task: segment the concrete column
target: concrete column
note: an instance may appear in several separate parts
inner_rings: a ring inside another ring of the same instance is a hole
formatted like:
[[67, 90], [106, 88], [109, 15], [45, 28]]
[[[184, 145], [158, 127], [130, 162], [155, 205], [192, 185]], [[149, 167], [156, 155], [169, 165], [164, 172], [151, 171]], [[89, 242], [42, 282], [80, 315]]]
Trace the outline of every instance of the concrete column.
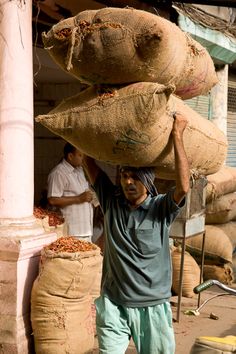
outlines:
[[228, 90], [228, 65], [224, 65], [217, 69], [217, 74], [219, 81], [212, 89], [211, 92], [211, 102], [212, 112], [211, 119], [214, 124], [227, 135], [227, 112]]
[[52, 242], [56, 237], [55, 233], [45, 234], [43, 229], [36, 221], [33, 214], [33, 99], [32, 52], [32, 2], [28, 0], [12, 0], [10, 1], [1, 1], [0, 6], [0, 353], [8, 354], [19, 354], [32, 353], [30, 338], [32, 338], [30, 323], [30, 297], [32, 285], [38, 271], [39, 256], [41, 248], [46, 244]]
[[0, 73], [0, 153], [0, 218], [22, 218], [31, 216], [33, 208], [33, 102], [32, 52], [32, 33], [31, 10], [32, 6], [31, 1], [20, 1], [3, 1], [0, 7], [1, 12], [0, 31], [0, 48], [1, 52]]

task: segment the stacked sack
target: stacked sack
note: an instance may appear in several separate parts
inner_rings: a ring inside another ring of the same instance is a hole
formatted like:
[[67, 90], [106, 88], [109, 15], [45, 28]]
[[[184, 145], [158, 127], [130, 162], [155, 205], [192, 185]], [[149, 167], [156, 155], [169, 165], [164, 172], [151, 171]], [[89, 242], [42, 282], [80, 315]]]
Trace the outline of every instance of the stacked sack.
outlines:
[[47, 34], [43, 34], [44, 45], [52, 57], [62, 68], [90, 86], [90, 87], [77, 95], [67, 99], [48, 114], [39, 116], [35, 119], [53, 132], [76, 146], [86, 154], [104, 162], [135, 166], [156, 166], [159, 178], [174, 179], [174, 157], [173, 144], [170, 138], [173, 121], [173, 113], [177, 111], [186, 116], [189, 122], [183, 138], [192, 173], [211, 174], [219, 170], [226, 156], [227, 146], [226, 137], [214, 124], [201, 117], [176, 96], [172, 92], [185, 99], [206, 93], [217, 81], [213, 63], [208, 53], [203, 47], [180, 30], [177, 26], [165, 19], [145, 11], [132, 9], [104, 8], [105, 9], [83, 11], [76, 16], [62, 21], [55, 25]]
[[[206, 234], [205, 257], [204, 276], [205, 280], [212, 278], [216, 279], [230, 285], [234, 279], [234, 273], [232, 265], [234, 261], [234, 252], [236, 245], [236, 168], [228, 166], [223, 166], [220, 170], [214, 174], [207, 176], [208, 183], [206, 189]], [[187, 240], [187, 244], [190, 252], [194, 255], [199, 252], [201, 239], [190, 240]]]
[[165, 180], [175, 180], [174, 150], [171, 135], [174, 113], [179, 112], [188, 118], [188, 125], [184, 132], [184, 144], [192, 176], [215, 174], [225, 161], [227, 150], [227, 141], [225, 135], [211, 122], [200, 116], [182, 101], [208, 92], [218, 81], [212, 60], [206, 49], [172, 23], [161, 17], [144, 11], [128, 8], [108, 8], [84, 11], [53, 26], [49, 32], [42, 35], [45, 48], [60, 67], [77, 78], [80, 82], [88, 84], [88, 88], [74, 96], [67, 99], [47, 114], [39, 116], [35, 119], [53, 132], [72, 144], [88, 155], [98, 160], [115, 165], [140, 166], [155, 166], [158, 177]]

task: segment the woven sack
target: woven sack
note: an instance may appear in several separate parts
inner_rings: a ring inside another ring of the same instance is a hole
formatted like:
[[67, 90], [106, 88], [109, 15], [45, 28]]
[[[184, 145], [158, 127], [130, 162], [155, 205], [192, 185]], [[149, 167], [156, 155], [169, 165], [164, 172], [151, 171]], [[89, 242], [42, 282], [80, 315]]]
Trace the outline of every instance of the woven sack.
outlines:
[[[204, 258], [204, 264], [210, 264], [221, 265], [228, 262], [232, 263], [232, 257], [233, 249], [231, 241], [228, 237], [221, 229], [216, 226], [212, 225], [205, 225], [205, 235]], [[186, 249], [194, 258], [199, 264], [200, 262], [202, 250], [202, 234], [200, 234], [186, 239]]]
[[236, 352], [236, 337], [234, 336], [218, 337], [202, 337], [204, 336], [196, 338], [194, 345], [192, 346], [190, 354], [206, 354], [204, 353], [211, 354], [231, 354]]
[[[193, 288], [199, 284], [200, 276], [200, 269], [198, 265], [192, 256], [186, 251], [184, 257], [183, 277], [183, 281], [182, 296], [190, 298], [195, 296]], [[172, 260], [172, 289], [174, 293], [178, 295], [179, 289], [180, 276], [181, 254], [181, 247], [177, 247], [171, 254]]]
[[216, 199], [221, 196], [236, 191], [236, 168], [234, 167], [226, 166], [222, 166], [220, 170], [214, 174], [207, 176], [208, 184], [207, 183], [206, 194], [206, 201], [209, 202]]
[[183, 71], [179, 81], [176, 86], [176, 90], [175, 94], [179, 96], [184, 99], [189, 99], [196, 96], [203, 95], [207, 94], [212, 87], [218, 82], [218, 80], [213, 62], [206, 48], [205, 48], [198, 42], [193, 39], [189, 35], [185, 34], [187, 38], [188, 47], [186, 63]]
[[94, 334], [92, 314], [91, 309], [92, 301], [90, 292], [99, 269], [100, 257], [100, 248], [86, 252], [66, 253], [57, 253], [51, 250], [42, 250], [42, 262], [40, 268], [40, 272], [33, 285], [31, 296], [31, 320], [35, 345], [35, 350], [37, 354], [62, 354], [66, 353], [75, 354], [79, 354], [92, 353], [94, 344]]
[[236, 249], [236, 221], [231, 221], [223, 224], [218, 224], [217, 227], [223, 231], [229, 238], [231, 241], [233, 247], [234, 253]]
[[[200, 175], [205, 175], [210, 174], [209, 171], [218, 171], [225, 160], [227, 153], [227, 139], [223, 132], [211, 122], [202, 117], [181, 100], [172, 94], [167, 102], [166, 115], [161, 118], [166, 119], [166, 129], [170, 132], [172, 128], [172, 121], [170, 118], [172, 112], [179, 112], [188, 119], [188, 125], [184, 132], [184, 145], [192, 175], [196, 175], [197, 179]], [[166, 144], [165, 149], [158, 156], [153, 165], [156, 166], [157, 176], [163, 179], [175, 179], [174, 151], [171, 139]]]
[[232, 285], [234, 278], [233, 270], [232, 267], [231, 263], [227, 263], [221, 266], [213, 265], [204, 265], [203, 271], [203, 275], [204, 281], [211, 279], [215, 279], [227, 285]]
[[234, 193], [230, 193], [223, 195], [217, 199], [207, 203], [206, 208], [206, 224], [221, 224], [226, 223], [233, 220], [236, 220], [236, 192], [232, 192]]
[[154, 183], [156, 187], [159, 194], [164, 194], [168, 192], [171, 188], [175, 187], [175, 183], [176, 184], [174, 180], [170, 180], [162, 179], [157, 177], [156, 179], [155, 177]]
[[94, 332], [95, 336], [97, 334], [96, 329], [96, 310], [95, 301], [100, 295], [101, 289], [102, 271], [102, 256], [101, 258], [99, 266], [98, 264], [98, 269], [96, 277], [91, 288], [90, 294], [92, 298], [91, 310], [92, 314], [93, 324]]
[[[62, 21], [52, 27], [48, 33], [43, 33], [43, 40], [45, 48], [60, 67], [84, 82], [90, 84], [121, 84], [141, 81], [156, 82], [163, 84], [174, 84], [177, 88], [177, 94], [184, 98], [188, 98], [207, 93], [213, 85], [217, 83], [217, 78], [212, 60], [206, 49], [194, 40], [190, 38], [176, 25], [161, 17], [145, 11], [128, 8], [107, 8], [83, 11], [76, 16]], [[180, 85], [178, 90], [179, 81]]]
[[53, 132], [80, 149], [86, 154], [96, 159], [115, 165], [148, 166], [157, 166], [157, 173], [159, 178], [168, 179], [175, 179], [175, 171], [173, 143], [170, 136], [173, 124], [173, 112], [177, 111], [188, 117], [188, 126], [184, 133], [184, 144], [192, 172], [198, 174], [208, 174], [216, 172], [224, 162], [227, 151], [227, 141], [225, 135], [212, 123], [199, 115], [173, 95], [168, 101], [172, 89], [159, 84], [142, 82], [129, 85], [116, 90], [110, 88], [109, 94], [99, 94], [95, 87], [91, 87], [73, 97], [67, 99], [47, 115], [39, 115], [36, 120]]

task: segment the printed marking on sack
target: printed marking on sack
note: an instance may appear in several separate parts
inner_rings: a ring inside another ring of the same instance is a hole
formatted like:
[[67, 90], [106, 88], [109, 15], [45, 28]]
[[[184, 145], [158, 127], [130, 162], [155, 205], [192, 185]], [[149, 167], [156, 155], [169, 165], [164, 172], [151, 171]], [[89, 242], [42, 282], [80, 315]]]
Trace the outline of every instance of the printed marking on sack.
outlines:
[[117, 140], [115, 144], [117, 146], [113, 147], [113, 153], [116, 154], [120, 152], [121, 151], [127, 150], [131, 150], [132, 151], [136, 149], [137, 145], [147, 145], [150, 143], [150, 139], [149, 135], [143, 133], [137, 132], [131, 129], [129, 129], [126, 133], [122, 135], [122, 138]]

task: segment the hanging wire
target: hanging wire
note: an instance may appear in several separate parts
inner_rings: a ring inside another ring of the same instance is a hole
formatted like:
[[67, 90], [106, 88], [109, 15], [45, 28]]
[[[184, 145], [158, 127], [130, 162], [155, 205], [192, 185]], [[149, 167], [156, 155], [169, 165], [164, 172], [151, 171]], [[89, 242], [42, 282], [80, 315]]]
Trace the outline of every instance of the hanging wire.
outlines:
[[206, 27], [219, 31], [231, 37], [236, 37], [236, 24], [234, 23], [235, 17], [235, 11], [229, 11], [230, 18], [229, 21], [220, 18], [208, 13], [201, 9], [193, 5], [178, 3], [180, 2], [173, 2], [173, 3], [172, 7], [176, 9], [178, 13], [179, 12], [188, 17], [194, 22]]

